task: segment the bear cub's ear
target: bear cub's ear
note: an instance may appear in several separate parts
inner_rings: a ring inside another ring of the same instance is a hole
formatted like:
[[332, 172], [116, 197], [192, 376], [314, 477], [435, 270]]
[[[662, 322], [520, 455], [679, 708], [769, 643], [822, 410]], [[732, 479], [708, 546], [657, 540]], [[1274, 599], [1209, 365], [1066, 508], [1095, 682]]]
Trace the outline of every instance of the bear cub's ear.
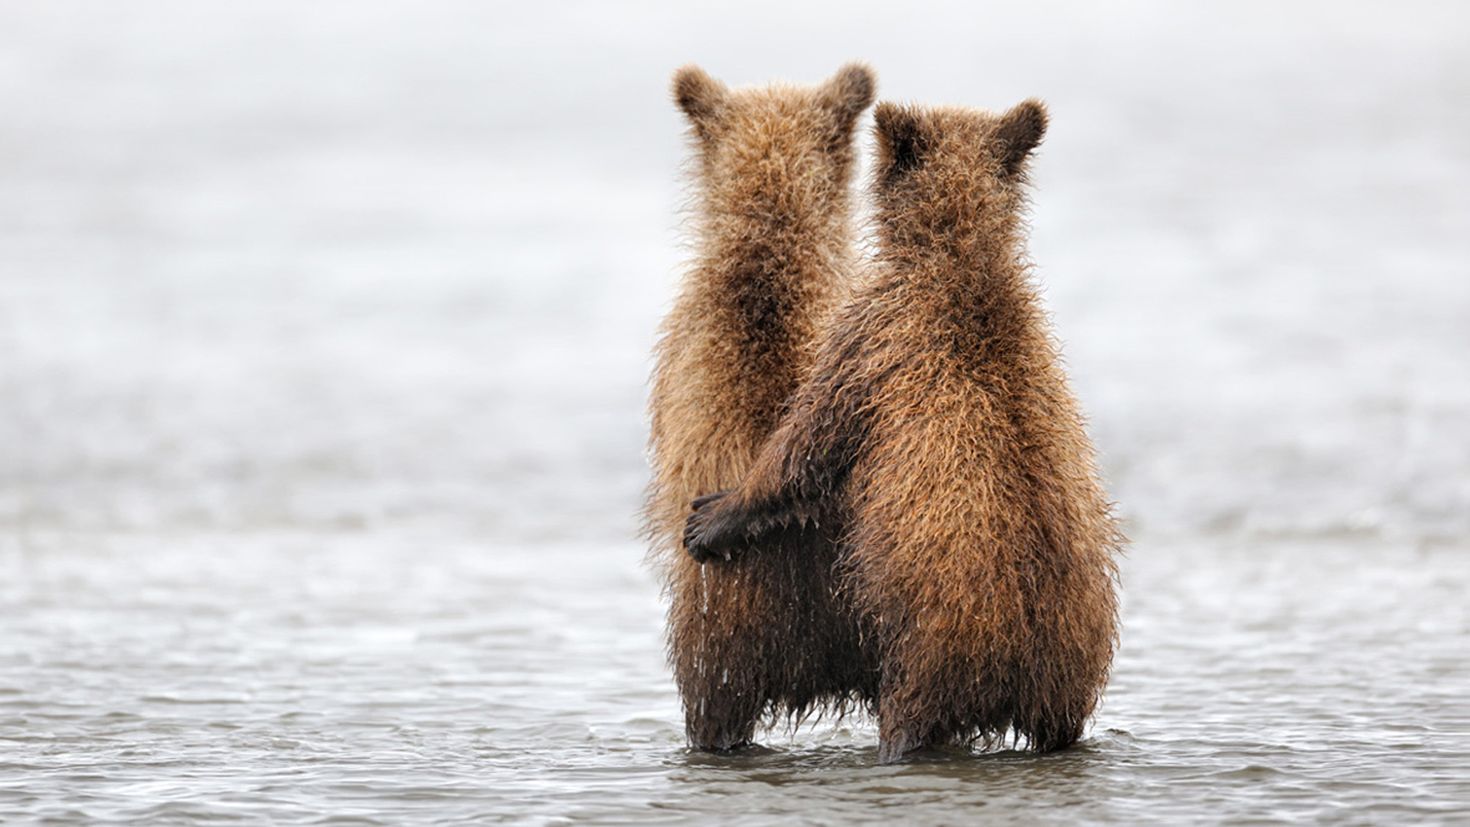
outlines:
[[880, 181], [889, 182], [903, 173], [919, 166], [927, 149], [927, 142], [921, 121], [921, 114], [915, 107], [883, 102], [878, 105], [874, 112], [878, 148], [877, 167]]
[[998, 156], [1006, 175], [1015, 175], [1029, 155], [1042, 140], [1048, 124], [1048, 116], [1045, 106], [1037, 99], [1028, 99], [1009, 110], [1001, 117], [995, 133]]
[[701, 135], [705, 135], [723, 110], [728, 97], [728, 91], [724, 84], [714, 79], [697, 66], [690, 64], [675, 71], [672, 84], [673, 95], [676, 103]]
[[846, 129], [851, 129], [860, 115], [874, 102], [876, 91], [876, 79], [872, 70], [862, 63], [849, 63], [840, 68], [838, 72], [820, 88], [820, 98], [821, 104], [836, 115], [840, 124]]

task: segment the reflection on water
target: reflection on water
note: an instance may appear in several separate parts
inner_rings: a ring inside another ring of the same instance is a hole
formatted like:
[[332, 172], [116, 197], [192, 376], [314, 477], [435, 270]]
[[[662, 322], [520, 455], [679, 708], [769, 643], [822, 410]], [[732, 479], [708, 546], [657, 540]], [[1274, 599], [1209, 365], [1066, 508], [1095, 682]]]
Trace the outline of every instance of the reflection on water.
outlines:
[[[1075, 6], [892, 10], [816, 4], [730, 10], [368, 3], [101, 6], [56, 0], [0, 8], [0, 324], [0, 821], [569, 822], [876, 820], [1117, 823], [1223, 821], [1456, 822], [1470, 806], [1470, 547], [1470, 277], [1470, 118], [1464, 105], [1470, 14], [1455, 4], [1282, 9], [1279, 4]], [[1124, 567], [1124, 634], [1114, 679], [1088, 739], [1063, 755], [930, 753], [902, 766], [876, 766], [872, 723], [857, 718], [772, 734], [761, 748], [726, 758], [687, 753], [662, 652], [660, 599], [632, 538], [643, 469], [643, 393], [653, 329], [674, 288], [681, 120], [665, 96], [668, 70], [695, 57], [723, 78], [816, 80], [855, 55], [875, 64], [883, 97], [1003, 105], [1041, 94], [1055, 117], [1037, 166], [1033, 254], [1113, 488], [1136, 542]]]

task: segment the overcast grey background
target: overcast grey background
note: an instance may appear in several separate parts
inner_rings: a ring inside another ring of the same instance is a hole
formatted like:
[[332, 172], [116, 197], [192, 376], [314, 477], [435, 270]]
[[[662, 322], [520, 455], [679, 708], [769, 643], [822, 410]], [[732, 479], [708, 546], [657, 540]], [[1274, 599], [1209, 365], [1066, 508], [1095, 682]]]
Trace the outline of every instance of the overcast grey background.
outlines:
[[1470, 519], [1467, 354], [1470, 349], [1470, 120], [1466, 13], [1456, 4], [1225, 5], [1183, 12], [1147, 4], [914, 7], [898, 15], [888, 6], [564, 4], [538, 11], [528, 4], [83, 4], [7, 4], [0, 72], [0, 377], [5, 393], [0, 521], [18, 528], [448, 527], [497, 537], [627, 538], [642, 479], [642, 399], [653, 328], [677, 278], [682, 123], [665, 92], [670, 69], [692, 59], [728, 82], [819, 81], [848, 58], [872, 62], [883, 98], [1001, 107], [1033, 94], [1050, 102], [1055, 122], [1037, 164], [1033, 255], [1124, 514], [1140, 529], [1461, 535]]

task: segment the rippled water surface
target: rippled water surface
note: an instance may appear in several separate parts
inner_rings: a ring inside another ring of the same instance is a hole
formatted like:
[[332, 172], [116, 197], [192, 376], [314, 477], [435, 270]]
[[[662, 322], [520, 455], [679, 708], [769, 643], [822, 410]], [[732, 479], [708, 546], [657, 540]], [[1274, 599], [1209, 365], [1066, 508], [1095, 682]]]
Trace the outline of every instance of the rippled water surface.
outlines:
[[1344, 544], [1142, 546], [1127, 569], [1126, 642], [1106, 704], [1085, 744], [1061, 755], [936, 753], [902, 766], [878, 766], [873, 727], [852, 722], [772, 735], [763, 748], [731, 758], [686, 752], [659, 648], [661, 612], [635, 547], [554, 545], [512, 560], [483, 545], [369, 536], [230, 536], [172, 537], [36, 537], [3, 550], [6, 647], [0, 670], [0, 814], [150, 821], [229, 818], [398, 822], [408, 819], [481, 820], [501, 817], [679, 822], [701, 816], [756, 822], [774, 816], [863, 820], [889, 811], [944, 820], [981, 813], [1003, 820], [1181, 821], [1218, 816], [1395, 823], [1460, 817], [1470, 791], [1470, 711], [1464, 703], [1470, 569], [1462, 550], [1401, 552]]
[[[1124, 4], [1007, 8], [741, 4], [695, 11], [626, 4], [177, 3], [9, 3], [0, 15], [0, 443], [0, 822], [458, 822], [799, 823], [910, 819], [920, 823], [1466, 823], [1470, 815], [1470, 185], [1470, 16], [1453, 5], [1329, 6]], [[940, 751], [880, 767], [870, 721], [821, 721], [732, 757], [688, 753], [661, 648], [661, 598], [636, 541], [647, 351], [678, 276], [681, 125], [665, 94], [668, 71], [691, 58], [733, 81], [819, 78], [853, 56], [874, 64], [883, 96], [1002, 107], [1031, 94], [1047, 98], [1054, 120], [1037, 165], [1032, 252], [1115, 497], [1135, 542], [1123, 567], [1123, 641], [1111, 687], [1086, 740], [1061, 755]]]

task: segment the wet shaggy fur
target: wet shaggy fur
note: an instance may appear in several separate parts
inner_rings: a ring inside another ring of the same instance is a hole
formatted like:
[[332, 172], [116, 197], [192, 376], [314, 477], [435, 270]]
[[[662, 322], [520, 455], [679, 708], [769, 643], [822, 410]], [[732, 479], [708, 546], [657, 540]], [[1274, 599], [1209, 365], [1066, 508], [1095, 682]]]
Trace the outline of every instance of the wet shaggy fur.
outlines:
[[1039, 752], [1062, 748], [1078, 740], [1106, 682], [1116, 638], [1115, 555], [1122, 541], [1095, 470], [1094, 455], [1029, 274], [1022, 247], [1026, 159], [1046, 130], [1046, 112], [1030, 100], [1000, 116], [964, 109], [924, 109], [881, 104], [876, 111], [879, 156], [873, 184], [880, 246], [876, 268], [832, 321], [811, 374], [745, 480], [730, 492], [700, 498], [686, 528], [686, 547], [698, 559], [748, 561], [781, 537], [799, 536], [816, 526], [839, 539], [844, 601], [851, 601], [882, 659], [877, 699], [881, 760], [891, 761], [924, 746], [1017, 738]]
[[668, 618], [668, 653], [684, 706], [687, 737], [695, 748], [721, 750], [748, 744], [762, 719], [785, 714], [797, 719], [818, 706], [842, 702], [861, 668], [853, 616], [833, 600], [831, 554], [788, 553], [775, 547], [719, 568], [701, 565], [682, 552], [679, 540], [693, 497], [737, 484], [785, 411], [790, 396], [811, 368], [815, 339], [849, 285], [856, 260], [850, 201], [855, 123], [874, 98], [874, 77], [866, 67], [851, 64], [814, 89], [779, 86], [732, 91], [693, 66], [674, 75], [673, 97], [690, 122], [696, 158], [695, 259], [660, 333], [650, 403], [653, 477], [645, 510], [652, 560], [662, 573], [671, 602]]

